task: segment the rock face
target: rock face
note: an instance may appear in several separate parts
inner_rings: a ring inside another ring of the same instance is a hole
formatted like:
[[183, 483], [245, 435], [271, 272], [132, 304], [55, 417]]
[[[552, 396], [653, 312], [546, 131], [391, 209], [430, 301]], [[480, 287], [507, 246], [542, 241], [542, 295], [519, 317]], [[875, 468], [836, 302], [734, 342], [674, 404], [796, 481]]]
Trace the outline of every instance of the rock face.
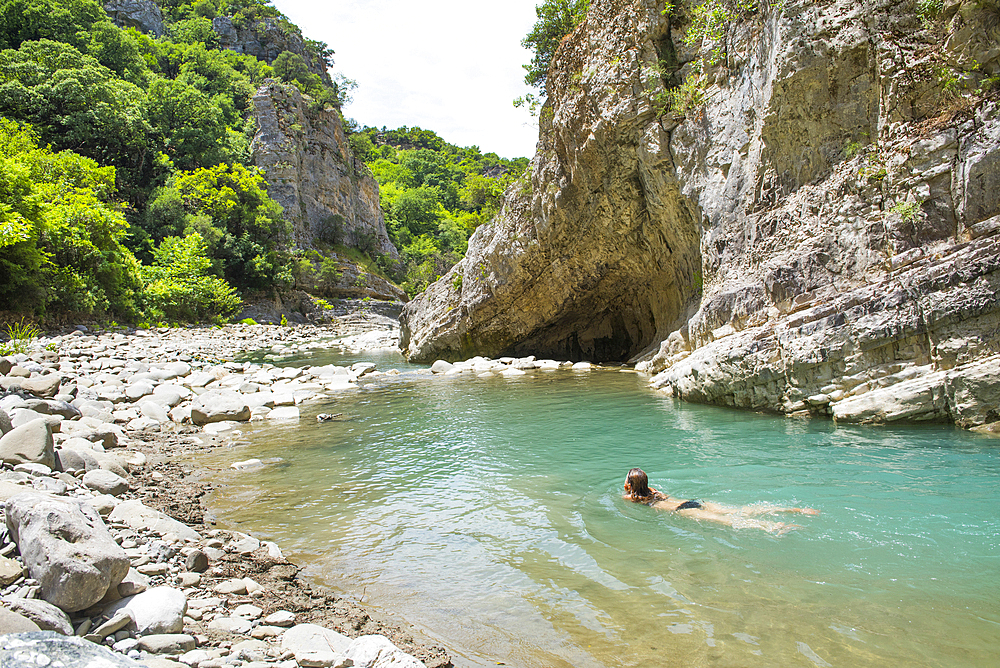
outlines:
[[327, 86], [331, 86], [332, 82], [325, 62], [309, 53], [302, 36], [295, 27], [291, 25], [274, 18], [250, 19], [236, 16], [218, 16], [212, 20], [212, 26], [218, 37], [220, 47], [253, 56], [270, 64], [283, 52], [287, 51], [301, 56], [311, 72], [319, 75]]
[[153, 0], [105, 0], [104, 9], [112, 20], [121, 27], [133, 27], [158, 37], [163, 36], [165, 31], [160, 6]]
[[[655, 375], [654, 385], [685, 399], [765, 410], [824, 413], [845, 420], [944, 419], [971, 426], [997, 420], [997, 382], [1000, 378], [1000, 272], [1000, 102], [986, 77], [1000, 73], [999, 30], [993, 9], [969, 0], [947, 2], [939, 18], [924, 25], [911, 3], [792, 0], [744, 14], [720, 43], [685, 45], [686, 3], [664, 16], [660, 1], [593, 0], [587, 19], [559, 48], [548, 77], [549, 98], [541, 113], [539, 145], [527, 180], [509, 191], [502, 215], [473, 234], [466, 258], [403, 310], [402, 348], [414, 360], [533, 354], [562, 358], [633, 362]], [[686, 79], [706, 100], [679, 114], [668, 110], [665, 99]]]
[[368, 173], [363, 163], [353, 157], [337, 109], [311, 109], [311, 99], [301, 94], [297, 88], [272, 81], [259, 88], [252, 101], [258, 131], [251, 145], [254, 164], [265, 169], [269, 195], [283, 206], [286, 219], [292, 224], [295, 245], [308, 249], [317, 240], [370, 250], [396, 258], [398, 254], [388, 237], [379, 203], [378, 183]]

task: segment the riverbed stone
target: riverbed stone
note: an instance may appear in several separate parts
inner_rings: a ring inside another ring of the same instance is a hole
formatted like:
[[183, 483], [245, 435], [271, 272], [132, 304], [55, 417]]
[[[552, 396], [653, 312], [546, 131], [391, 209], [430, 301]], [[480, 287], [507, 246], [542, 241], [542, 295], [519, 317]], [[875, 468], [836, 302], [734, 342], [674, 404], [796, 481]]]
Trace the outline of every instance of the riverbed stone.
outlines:
[[195, 541], [201, 541], [201, 536], [196, 531], [156, 510], [148, 507], [137, 500], [130, 500], [121, 503], [110, 513], [109, 520], [125, 522], [134, 530], [145, 529], [162, 535], [167, 534], [173, 534], [184, 540]]
[[296, 618], [295, 613], [282, 610], [270, 614], [263, 619], [262, 623], [267, 625], [279, 627], [288, 627], [293, 626]]
[[13, 427], [9, 414], [2, 408], [0, 408], [0, 437], [13, 429]]
[[35, 631], [28, 633], [17, 633], [0, 637], [0, 665], [20, 668], [30, 666], [106, 668], [137, 668], [142, 665], [107, 648], [77, 637], [67, 637], [51, 631]]
[[111, 617], [122, 611], [128, 612], [132, 617], [136, 634], [141, 636], [160, 634], [175, 634], [183, 632], [183, 618], [187, 608], [187, 598], [184, 593], [174, 587], [160, 586], [116, 602], [104, 610], [105, 616]]
[[55, 468], [54, 445], [51, 427], [45, 418], [39, 418], [21, 426], [16, 427], [0, 437], [0, 459], [3, 463], [15, 465], [22, 463], [34, 462], [43, 464], [51, 468]]
[[154, 634], [152, 635], [147, 635], [139, 639], [138, 648], [143, 651], [153, 654], [181, 654], [193, 650], [196, 644], [194, 636], [184, 634]]
[[23, 615], [0, 606], [0, 665], [7, 665], [2, 663], [3, 657], [3, 645], [5, 638], [10, 637], [8, 634], [20, 634], [39, 631], [39, 626]]
[[218, 617], [210, 622], [208, 626], [210, 630], [226, 633], [244, 635], [249, 633], [252, 627], [250, 620], [242, 617], [232, 616], [230, 617]]
[[120, 496], [129, 490], [129, 481], [110, 471], [102, 469], [88, 471], [82, 478], [83, 484], [88, 488], [104, 494], [115, 496]]
[[352, 641], [344, 654], [352, 661], [354, 666], [361, 668], [422, 668], [423, 664], [397, 647], [383, 635], [374, 634], [360, 637]]
[[347, 636], [315, 624], [300, 624], [290, 628], [282, 635], [281, 644], [281, 650], [292, 653], [299, 666], [333, 666], [344, 656], [350, 647], [352, 641]]
[[100, 601], [111, 587], [116, 587], [128, 572], [129, 560], [123, 549], [116, 543], [97, 512], [90, 505], [32, 493], [27, 493], [11, 497], [7, 503], [7, 527], [32, 578], [39, 581], [42, 597], [67, 612], [82, 610]]
[[218, 422], [229, 421], [243, 422], [250, 420], [250, 409], [246, 401], [241, 394], [227, 390], [219, 390], [206, 392], [198, 397], [193, 403], [191, 417], [193, 423], [197, 425], [204, 425]]
[[13, 583], [21, 577], [23, 572], [23, 566], [15, 560], [5, 557], [0, 557], [0, 585], [5, 587]]
[[62, 635], [72, 636], [74, 631], [70, 618], [64, 611], [49, 602], [39, 599], [28, 599], [13, 597], [5, 597], [2, 601], [3, 605], [33, 621], [40, 630], [54, 631]]

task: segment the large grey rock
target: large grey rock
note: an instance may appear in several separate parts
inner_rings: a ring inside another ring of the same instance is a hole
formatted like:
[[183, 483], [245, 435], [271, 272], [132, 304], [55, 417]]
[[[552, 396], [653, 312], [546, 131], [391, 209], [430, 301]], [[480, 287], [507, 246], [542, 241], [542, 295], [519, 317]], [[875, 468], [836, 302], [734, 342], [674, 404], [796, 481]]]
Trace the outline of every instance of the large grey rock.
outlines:
[[240, 393], [226, 390], [210, 391], [198, 396], [192, 405], [191, 419], [194, 424], [201, 425], [225, 421], [246, 421], [250, 419], [251, 411], [245, 399]]
[[166, 586], [160, 586], [145, 591], [139, 594], [117, 601], [105, 609], [103, 614], [110, 618], [123, 611], [127, 612], [132, 616], [135, 632], [139, 635], [176, 634], [183, 632], [183, 618], [187, 608], [187, 598], [180, 590]]
[[61, 380], [60, 374], [49, 374], [32, 378], [13, 376], [6, 376], [0, 377], [0, 389], [23, 392], [44, 399], [52, 399], [58, 392]]
[[96, 511], [89, 505], [26, 492], [7, 501], [6, 520], [8, 529], [32, 578], [39, 581], [42, 598], [68, 612], [82, 610], [100, 601], [111, 588], [119, 584], [129, 570], [129, 560], [123, 549], [116, 543]]
[[8, 432], [13, 428], [9, 414], [2, 408], [0, 408], [0, 435], [6, 434]]
[[287, 630], [281, 637], [281, 650], [292, 652], [299, 666], [333, 666], [338, 660], [345, 656], [352, 642], [350, 638], [339, 633], [314, 624], [299, 624]]
[[163, 535], [168, 534], [173, 534], [185, 540], [200, 541], [202, 537], [196, 531], [156, 510], [145, 506], [139, 500], [130, 500], [119, 504], [109, 515], [109, 520], [124, 522], [134, 529], [146, 529]]
[[3, 605], [31, 620], [42, 630], [54, 631], [62, 635], [73, 636], [74, 630], [70, 618], [64, 611], [46, 601], [38, 599], [28, 599], [13, 597], [5, 597], [2, 601]]
[[0, 437], [0, 461], [7, 464], [38, 463], [55, 468], [54, 446], [51, 427], [45, 418], [39, 418], [24, 425], [15, 428]]
[[25, 668], [38, 666], [96, 668], [142, 668], [142, 665], [107, 648], [76, 637], [67, 637], [51, 631], [36, 631], [27, 633], [14, 632], [0, 637], [0, 666], [15, 668]]

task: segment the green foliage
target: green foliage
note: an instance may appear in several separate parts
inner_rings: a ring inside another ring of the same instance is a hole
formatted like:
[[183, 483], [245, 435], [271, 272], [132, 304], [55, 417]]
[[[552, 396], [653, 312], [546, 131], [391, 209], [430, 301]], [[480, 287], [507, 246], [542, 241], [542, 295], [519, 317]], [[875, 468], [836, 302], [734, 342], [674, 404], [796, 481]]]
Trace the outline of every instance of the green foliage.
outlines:
[[342, 277], [340, 266], [334, 259], [328, 257], [323, 259], [316, 274], [317, 282], [314, 287], [328, 292], [338, 285]]
[[92, 160], [68, 151], [56, 153], [38, 146], [37, 137], [28, 127], [0, 117], [0, 309], [45, 311], [49, 307], [72, 311], [91, 312], [109, 310], [128, 315], [134, 312], [134, 295], [138, 285], [138, 261], [120, 244], [129, 225], [111, 199], [115, 193], [115, 171], [113, 167], [100, 167]]
[[257, 325], [258, 323], [253, 319], [248, 317], [243, 319], [239, 321], [239, 324], [248, 325]]
[[537, 20], [531, 31], [520, 43], [534, 54], [530, 63], [523, 66], [526, 71], [525, 83], [539, 89], [542, 96], [547, 95], [546, 79], [552, 59], [563, 37], [572, 32], [584, 19], [589, 8], [589, 0], [543, 0], [542, 4], [536, 7]]
[[890, 210], [894, 214], [899, 215], [902, 220], [907, 223], [911, 223], [915, 221], [920, 213], [922, 202], [916, 201], [900, 201], [893, 206]]
[[22, 316], [18, 322], [14, 323], [8, 323], [6, 326], [6, 333], [8, 341], [4, 343], [0, 343], [0, 355], [4, 356], [9, 355], [28, 352], [32, 341], [40, 335], [40, 331], [33, 323], [27, 322], [27, 324]]
[[289, 324], [285, 314], [283, 313], [281, 316], [280, 322], [280, 326], [285, 327], [289, 326]]
[[470, 236], [478, 226], [491, 219], [502, 206], [504, 192], [527, 167], [527, 159], [506, 160], [492, 153], [483, 154], [476, 146], [462, 148], [448, 143], [431, 131], [404, 127], [396, 130], [365, 128], [351, 137], [370, 159], [367, 165], [381, 187], [381, 202], [390, 236], [402, 255], [401, 266], [390, 268], [394, 276], [411, 296], [422, 290], [431, 282], [444, 273], [465, 254]]
[[205, 255], [206, 247], [199, 233], [191, 233], [184, 237], [167, 237], [153, 250], [154, 260], [152, 267], [143, 267], [143, 278], [147, 285], [144, 295], [148, 314], [155, 319], [167, 318], [172, 321], [214, 321], [227, 319], [238, 312], [242, 303], [235, 291], [225, 280], [208, 274], [212, 261]]
[[943, 0], [917, 0], [916, 5], [916, 13], [922, 24], [926, 27], [935, 19], [939, 17], [943, 10]]
[[463, 282], [463, 278], [462, 274], [456, 272], [453, 278], [451, 283], [453, 290], [460, 293], [462, 289]]

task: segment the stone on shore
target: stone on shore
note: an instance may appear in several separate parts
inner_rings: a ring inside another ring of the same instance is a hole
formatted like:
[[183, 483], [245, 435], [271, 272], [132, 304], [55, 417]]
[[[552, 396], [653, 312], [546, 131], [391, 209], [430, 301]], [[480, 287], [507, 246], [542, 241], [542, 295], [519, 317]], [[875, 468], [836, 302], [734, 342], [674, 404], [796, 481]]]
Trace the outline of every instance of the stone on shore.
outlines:
[[17, 634], [40, 631], [38, 625], [23, 615], [0, 606], [0, 665], [6, 666], [7, 664], [3, 662], [3, 643], [6, 637], [15, 637], [6, 634]]
[[142, 637], [139, 641], [138, 645], [138, 649], [154, 654], [181, 654], [195, 649], [195, 638], [190, 635], [184, 634], [154, 634]]
[[437, 360], [432, 364], [431, 369], [432, 373], [437, 374], [442, 374], [446, 373], [452, 369], [454, 365], [444, 360]]
[[8, 529], [32, 578], [39, 581], [42, 597], [67, 612], [85, 609], [100, 601], [112, 587], [117, 587], [129, 570], [129, 560], [123, 549], [116, 543], [96, 510], [86, 504], [33, 493], [26, 493], [10, 498], [7, 503], [6, 520]]
[[240, 393], [228, 390], [220, 390], [218, 391], [210, 391], [198, 396], [192, 405], [191, 420], [195, 425], [204, 425], [218, 422], [229, 421], [244, 422], [250, 419], [251, 411], [246, 401]]
[[2, 604], [17, 613], [29, 619], [37, 625], [40, 630], [54, 631], [62, 635], [72, 636], [74, 631], [70, 618], [64, 611], [48, 602], [40, 599], [28, 599], [13, 597], [7, 597], [2, 600]]
[[351, 639], [344, 635], [315, 624], [300, 624], [289, 629], [282, 635], [281, 644], [281, 650], [293, 653], [296, 662], [302, 667], [315, 667], [334, 666], [345, 656], [352, 643]]
[[82, 482], [87, 488], [106, 494], [117, 497], [123, 494], [129, 490], [129, 482], [120, 476], [110, 471], [101, 469], [88, 471], [83, 477]]
[[39, 418], [21, 426], [14, 428], [0, 437], [0, 461], [6, 464], [40, 463], [55, 469], [54, 445], [51, 427], [45, 418]]
[[201, 540], [201, 535], [186, 525], [169, 517], [157, 510], [147, 507], [137, 500], [130, 500], [119, 504], [109, 515], [109, 520], [125, 522], [134, 530], [144, 529], [164, 535], [171, 533], [184, 540], [195, 541]]
[[160, 586], [116, 602], [105, 608], [104, 615], [110, 618], [121, 612], [127, 612], [132, 618], [137, 635], [176, 634], [183, 632], [183, 618], [187, 608], [187, 597], [180, 590], [167, 586]]
[[12, 559], [5, 557], [0, 557], [0, 585], [5, 587], [11, 584], [17, 580], [22, 576], [23, 568], [20, 563]]
[[360, 668], [423, 668], [424, 664], [402, 651], [384, 636], [375, 634], [358, 637], [352, 642], [345, 653], [347, 658], [353, 661], [354, 666]]
[[75, 637], [67, 637], [51, 631], [35, 631], [27, 633], [12, 632], [10, 635], [0, 636], [0, 666], [22, 667], [33, 666], [104, 668], [140, 668], [141, 664], [94, 643]]
[[2, 408], [0, 408], [0, 435], [6, 434], [8, 432], [13, 428], [9, 414]]

